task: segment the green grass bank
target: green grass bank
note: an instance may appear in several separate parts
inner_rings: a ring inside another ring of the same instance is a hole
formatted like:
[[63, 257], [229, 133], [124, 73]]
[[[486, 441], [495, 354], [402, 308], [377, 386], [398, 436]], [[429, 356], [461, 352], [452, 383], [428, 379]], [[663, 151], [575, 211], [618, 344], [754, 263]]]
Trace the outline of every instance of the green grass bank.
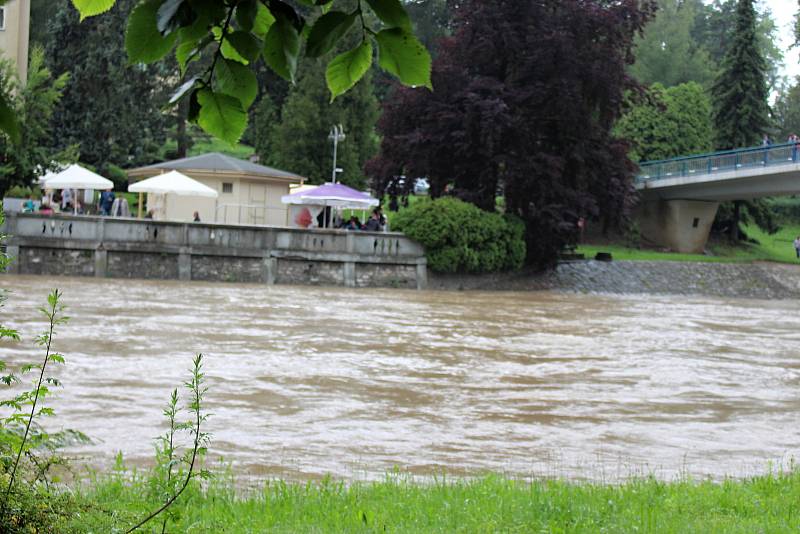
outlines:
[[796, 256], [792, 243], [795, 238], [800, 234], [800, 224], [784, 224], [777, 233], [770, 235], [753, 224], [742, 228], [750, 238], [755, 239], [759, 243], [743, 243], [735, 247], [725, 243], [709, 243], [709, 248], [710, 255], [698, 254], [681, 254], [648, 249], [633, 248], [618, 244], [584, 244], [577, 247], [577, 252], [584, 254], [586, 258], [593, 258], [597, 252], [610, 252], [615, 260], [652, 261], [687, 261], [733, 263], [741, 262], [768, 261], [786, 263], [800, 263]]
[[[171, 509], [167, 532], [223, 532], [228, 533], [287, 532], [443, 532], [535, 532], [562, 533], [570, 532], [747, 533], [799, 532], [800, 528], [800, 472], [789, 472], [718, 483], [686, 480], [666, 483], [650, 478], [614, 485], [552, 481], [519, 481], [493, 475], [474, 480], [442, 479], [429, 483], [414, 482], [402, 476], [388, 476], [383, 482], [346, 484], [329, 480], [315, 483], [268, 482], [261, 490], [237, 493], [231, 480], [214, 480], [205, 491], [194, 484]], [[155, 502], [147, 478], [108, 475], [75, 492], [73, 510], [60, 524], [63, 532], [120, 532], [153, 509]], [[143, 527], [142, 532], [161, 532], [161, 518]]]

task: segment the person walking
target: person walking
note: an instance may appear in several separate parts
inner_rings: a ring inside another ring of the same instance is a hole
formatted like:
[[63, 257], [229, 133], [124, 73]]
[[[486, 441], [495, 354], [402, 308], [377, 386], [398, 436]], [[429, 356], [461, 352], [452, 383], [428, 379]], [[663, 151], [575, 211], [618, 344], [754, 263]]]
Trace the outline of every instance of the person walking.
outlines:
[[795, 239], [793, 243], [796, 253], [797, 258], [800, 259], [800, 235], [798, 235], [796, 239]]

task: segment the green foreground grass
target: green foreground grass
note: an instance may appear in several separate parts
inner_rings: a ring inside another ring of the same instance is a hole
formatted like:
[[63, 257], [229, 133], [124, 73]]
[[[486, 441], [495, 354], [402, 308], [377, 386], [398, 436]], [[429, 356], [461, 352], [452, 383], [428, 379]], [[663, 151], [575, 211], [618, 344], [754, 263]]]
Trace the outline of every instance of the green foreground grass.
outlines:
[[686, 261], [734, 263], [739, 262], [766, 261], [789, 263], [798, 263], [792, 242], [800, 233], [800, 224], [784, 224], [776, 234], [770, 235], [753, 225], [742, 228], [748, 235], [759, 243], [747, 243], [735, 247], [724, 244], [710, 244], [709, 249], [711, 255], [693, 254], [683, 254], [644, 249], [632, 248], [614, 244], [606, 245], [585, 244], [578, 247], [577, 252], [582, 253], [588, 258], [593, 258], [597, 252], [610, 252], [615, 260], [654, 261]]
[[[800, 530], [800, 471], [768, 475], [741, 481], [729, 480], [721, 483], [684, 481], [665, 483], [650, 478], [614, 485], [552, 481], [517, 481], [495, 475], [471, 481], [443, 479], [430, 483], [415, 482], [401, 476], [388, 476], [384, 482], [347, 484], [326, 480], [318, 483], [292, 484], [278, 481], [266, 484], [262, 490], [238, 493], [231, 480], [213, 481], [205, 491], [192, 485], [171, 510], [168, 532], [222, 532], [229, 533], [290, 532], [610, 532], [709, 533], [796, 532]], [[62, 523], [64, 532], [113, 532], [129, 526], [154, 508], [151, 489], [146, 479], [112, 474], [75, 493], [75, 511]], [[141, 531], [161, 531], [160, 519]]]

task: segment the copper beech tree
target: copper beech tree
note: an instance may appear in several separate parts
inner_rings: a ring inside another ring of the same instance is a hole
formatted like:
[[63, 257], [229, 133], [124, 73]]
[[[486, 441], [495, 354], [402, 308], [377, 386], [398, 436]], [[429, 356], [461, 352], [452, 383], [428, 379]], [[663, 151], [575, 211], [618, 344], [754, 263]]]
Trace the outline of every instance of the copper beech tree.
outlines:
[[576, 222], [581, 217], [601, 220], [608, 225], [621, 222], [632, 198], [631, 179], [635, 166], [628, 160], [626, 143], [611, 134], [612, 126], [623, 111], [624, 93], [636, 84], [625, 72], [633, 60], [633, 41], [655, 10], [655, 2], [632, 0], [543, 0], [526, 2], [463, 0], [451, 2], [454, 34], [440, 43], [432, 75], [435, 92], [414, 91], [398, 86], [386, 103], [378, 128], [383, 136], [380, 155], [367, 164], [367, 171], [378, 191], [407, 195], [415, 180], [398, 180], [398, 176], [428, 176], [433, 197], [442, 195], [446, 190], [487, 210], [495, 210], [498, 195], [504, 196], [506, 209], [525, 221], [529, 265], [550, 266], [561, 248], [576, 239]]

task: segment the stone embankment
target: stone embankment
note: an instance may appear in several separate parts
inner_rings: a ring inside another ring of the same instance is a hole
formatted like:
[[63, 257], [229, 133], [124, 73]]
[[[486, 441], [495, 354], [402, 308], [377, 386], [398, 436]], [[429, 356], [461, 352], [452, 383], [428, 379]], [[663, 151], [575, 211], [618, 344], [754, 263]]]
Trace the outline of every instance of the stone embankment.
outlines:
[[453, 276], [429, 275], [429, 289], [512, 290], [552, 290], [582, 293], [629, 294], [662, 294], [765, 299], [800, 299], [800, 265], [765, 263], [725, 263], [622, 261], [603, 262], [591, 260], [560, 263], [555, 270], [544, 273], [521, 273], [474, 276]]

